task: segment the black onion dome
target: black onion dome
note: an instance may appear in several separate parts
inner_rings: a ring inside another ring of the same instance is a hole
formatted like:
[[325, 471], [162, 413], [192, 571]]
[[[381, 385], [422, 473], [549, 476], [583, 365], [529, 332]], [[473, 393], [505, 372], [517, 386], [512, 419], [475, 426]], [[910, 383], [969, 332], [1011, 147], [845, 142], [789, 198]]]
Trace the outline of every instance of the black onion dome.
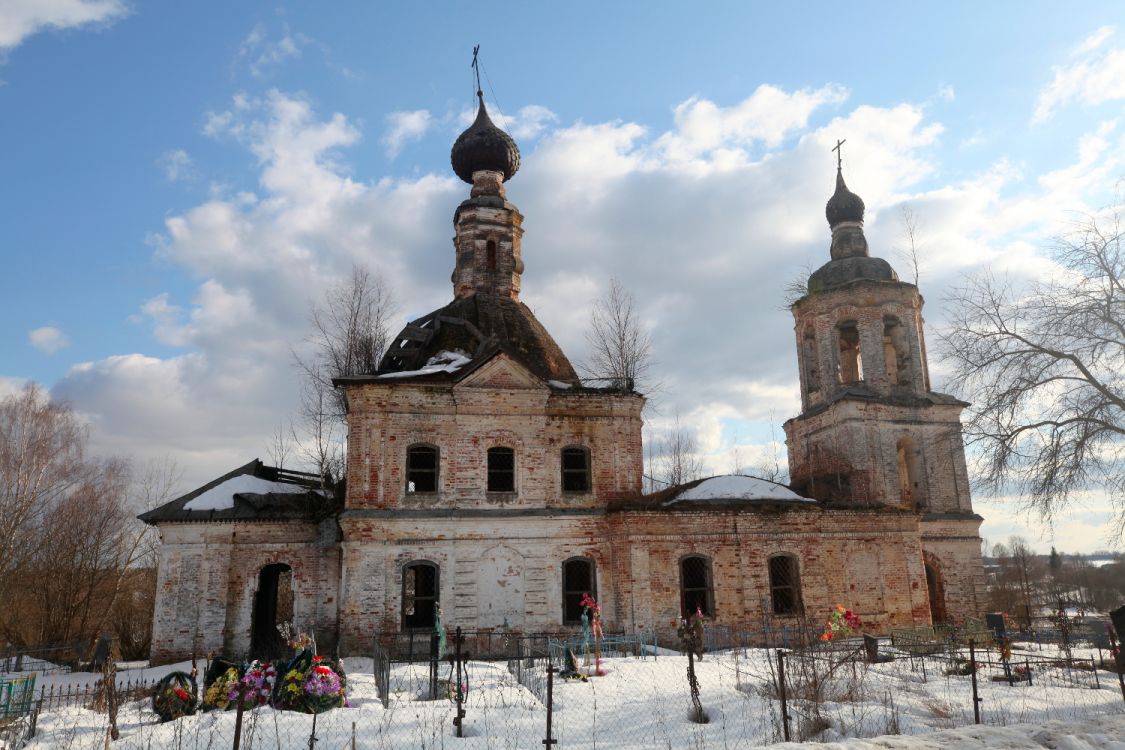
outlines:
[[826, 217], [830, 226], [834, 228], [837, 224], [847, 221], [859, 222], [863, 221], [865, 207], [862, 199], [847, 188], [842, 175], [842, 171], [838, 168], [835, 191], [826, 206]]
[[471, 126], [458, 136], [452, 148], [451, 161], [454, 172], [466, 183], [473, 184], [472, 176], [475, 171], [488, 170], [503, 173], [505, 182], [518, 171], [520, 164], [520, 156], [518, 148], [512, 138], [492, 122], [486, 110], [482, 97], [478, 94], [480, 101], [477, 117]]

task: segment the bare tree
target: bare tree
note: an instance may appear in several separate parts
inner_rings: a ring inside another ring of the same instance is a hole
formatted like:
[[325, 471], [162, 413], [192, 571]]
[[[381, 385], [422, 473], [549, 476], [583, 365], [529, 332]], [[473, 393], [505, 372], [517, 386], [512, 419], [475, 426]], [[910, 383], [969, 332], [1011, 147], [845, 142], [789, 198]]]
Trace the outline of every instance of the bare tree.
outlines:
[[19, 606], [0, 607], [0, 635], [15, 643], [86, 641], [111, 622], [110, 614], [123, 589], [123, 582], [144, 566], [154, 564], [152, 533], [136, 519], [135, 514], [170, 498], [179, 474], [173, 462], [151, 464], [146, 472], [136, 475], [127, 461], [86, 457], [86, 433], [73, 411], [64, 404], [53, 403], [33, 385], [0, 401], [0, 541], [4, 546], [0, 558], [0, 601], [19, 602]]
[[6, 587], [13, 572], [21, 568], [35, 551], [34, 533], [49, 510], [82, 479], [85, 456], [85, 431], [71, 410], [62, 405], [51, 403], [37, 386], [30, 384], [20, 392], [0, 401], [0, 600], [14, 601], [7, 596]]
[[274, 465], [278, 468], [284, 468], [294, 450], [296, 441], [294, 425], [291, 420], [286, 424], [279, 421], [269, 443], [266, 447], [266, 451]]
[[980, 453], [979, 478], [987, 490], [1011, 489], [1025, 497], [1027, 506], [1049, 520], [1078, 492], [1103, 488], [1114, 507], [1118, 536], [1125, 530], [1125, 249], [1122, 245], [1120, 207], [1102, 214], [1085, 216], [1055, 242], [1051, 256], [1058, 267], [1049, 279], [1034, 281], [1021, 290], [988, 274], [968, 282], [953, 293], [951, 321], [943, 337], [945, 356], [952, 368], [952, 387], [973, 403], [966, 431], [968, 443]]
[[323, 389], [314, 377], [309, 377], [302, 386], [299, 412], [302, 436], [294, 438], [298, 446], [297, 452], [303, 458], [304, 464], [324, 478], [326, 488], [342, 476], [345, 464], [346, 446], [346, 426], [337, 416], [336, 393]]
[[782, 446], [778, 439], [775, 412], [771, 408], [770, 415], [770, 440], [762, 457], [754, 465], [751, 469], [752, 476], [787, 485], [789, 481], [788, 473], [782, 461]]
[[307, 381], [327, 395], [332, 407], [331, 413], [342, 425], [345, 413], [344, 396], [332, 386], [332, 378], [375, 372], [389, 340], [389, 324], [397, 308], [392, 292], [383, 276], [357, 264], [353, 266], [349, 277], [329, 290], [322, 302], [313, 304], [310, 311], [312, 356], [295, 358]]
[[632, 294], [614, 276], [604, 297], [596, 301], [592, 310], [586, 336], [590, 349], [588, 359], [581, 366], [584, 377], [591, 380], [609, 381], [642, 392], [647, 392], [657, 386], [649, 378], [653, 366], [651, 337], [640, 319]]
[[810, 262], [805, 261], [802, 265], [783, 285], [783, 310], [789, 310], [797, 302], [808, 294], [808, 279], [816, 270]]
[[276, 435], [272, 452], [275, 461], [284, 462], [296, 443], [296, 451], [311, 468], [329, 481], [340, 477], [343, 471], [346, 434], [346, 406], [343, 393], [331, 383], [334, 378], [375, 372], [389, 340], [389, 324], [397, 308], [392, 292], [382, 275], [354, 264], [350, 276], [327, 292], [323, 301], [312, 305], [310, 312], [312, 355], [294, 357], [304, 376], [299, 411], [299, 433], [291, 424], [288, 438]]
[[698, 454], [698, 445], [694, 432], [681, 425], [679, 416], [677, 412], [673, 427], [661, 439], [657, 448], [654, 470], [657, 481], [666, 487], [696, 480], [703, 476], [704, 466]]
[[745, 467], [741, 451], [740, 446], [734, 445], [730, 452], [730, 464], [729, 473], [733, 475], [741, 475], [745, 471]]
[[912, 281], [915, 286], [919, 285], [921, 266], [920, 222], [913, 209], [907, 205], [902, 205], [901, 210], [902, 236], [902, 245], [896, 249], [897, 254], [906, 262], [912, 273]]

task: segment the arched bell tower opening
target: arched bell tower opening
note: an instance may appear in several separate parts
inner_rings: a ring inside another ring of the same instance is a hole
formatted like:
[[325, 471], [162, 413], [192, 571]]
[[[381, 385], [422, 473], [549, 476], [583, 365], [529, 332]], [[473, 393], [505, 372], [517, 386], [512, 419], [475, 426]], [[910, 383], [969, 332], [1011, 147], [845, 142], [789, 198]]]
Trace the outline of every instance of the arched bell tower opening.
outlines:
[[855, 321], [843, 321], [837, 327], [837, 334], [839, 351], [838, 356], [838, 383], [845, 384], [858, 382], [864, 379], [863, 363], [858, 326]]
[[251, 624], [251, 638], [250, 657], [260, 659], [275, 659], [284, 655], [286, 646], [281, 637], [278, 625], [293, 621], [294, 596], [292, 586], [292, 568], [288, 565], [281, 562], [264, 566], [259, 573], [257, 587], [254, 596]]

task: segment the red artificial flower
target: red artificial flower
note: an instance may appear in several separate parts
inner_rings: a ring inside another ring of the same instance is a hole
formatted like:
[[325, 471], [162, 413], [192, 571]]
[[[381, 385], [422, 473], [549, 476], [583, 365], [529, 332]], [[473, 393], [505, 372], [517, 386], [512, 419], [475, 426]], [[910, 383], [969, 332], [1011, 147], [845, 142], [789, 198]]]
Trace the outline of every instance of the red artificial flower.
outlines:
[[190, 700], [190, 695], [186, 691], [179, 687], [175, 687], [174, 690], [175, 693], [181, 700], [186, 701]]

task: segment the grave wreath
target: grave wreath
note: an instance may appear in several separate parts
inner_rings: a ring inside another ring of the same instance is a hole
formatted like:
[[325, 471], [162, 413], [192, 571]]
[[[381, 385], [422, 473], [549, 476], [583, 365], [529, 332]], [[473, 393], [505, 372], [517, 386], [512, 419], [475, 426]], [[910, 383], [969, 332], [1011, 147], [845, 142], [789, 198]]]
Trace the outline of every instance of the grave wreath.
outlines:
[[152, 696], [152, 706], [155, 713], [159, 716], [162, 723], [171, 721], [186, 716], [193, 715], [196, 711], [196, 703], [195, 696], [196, 686], [194, 678], [186, 672], [178, 671], [170, 673], [160, 680], [154, 688]]

